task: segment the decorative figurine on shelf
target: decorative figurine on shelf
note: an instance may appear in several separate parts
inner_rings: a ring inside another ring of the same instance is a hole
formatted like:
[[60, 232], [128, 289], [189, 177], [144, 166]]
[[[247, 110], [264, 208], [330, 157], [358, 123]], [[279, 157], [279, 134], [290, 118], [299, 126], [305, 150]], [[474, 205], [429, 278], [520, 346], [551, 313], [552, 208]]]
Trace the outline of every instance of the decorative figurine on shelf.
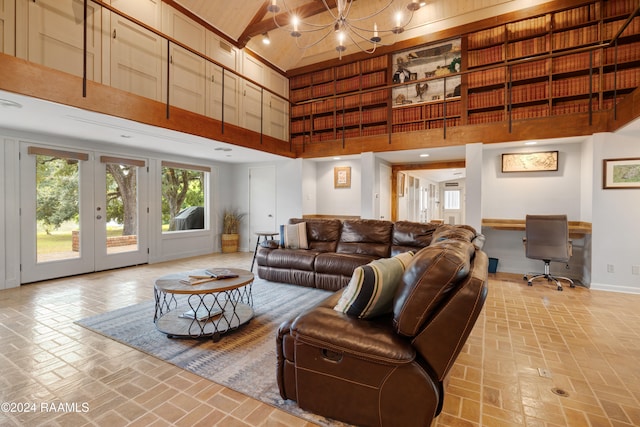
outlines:
[[422, 84], [418, 83], [416, 85], [416, 96], [417, 96], [421, 99], [419, 100], [423, 100], [423, 96], [427, 91], [429, 86], [428, 83], [425, 83], [421, 85]]

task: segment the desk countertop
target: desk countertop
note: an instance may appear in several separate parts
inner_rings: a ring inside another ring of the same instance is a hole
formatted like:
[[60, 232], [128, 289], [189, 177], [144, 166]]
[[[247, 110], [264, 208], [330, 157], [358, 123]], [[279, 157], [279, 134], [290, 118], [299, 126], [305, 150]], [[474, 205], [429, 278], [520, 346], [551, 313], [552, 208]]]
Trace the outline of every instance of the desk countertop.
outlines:
[[[525, 219], [492, 219], [482, 218], [482, 226], [500, 230], [508, 230], [525, 231]], [[590, 222], [576, 221], [568, 221], [569, 233], [571, 237], [583, 237], [587, 234], [591, 234], [592, 230], [592, 226]]]

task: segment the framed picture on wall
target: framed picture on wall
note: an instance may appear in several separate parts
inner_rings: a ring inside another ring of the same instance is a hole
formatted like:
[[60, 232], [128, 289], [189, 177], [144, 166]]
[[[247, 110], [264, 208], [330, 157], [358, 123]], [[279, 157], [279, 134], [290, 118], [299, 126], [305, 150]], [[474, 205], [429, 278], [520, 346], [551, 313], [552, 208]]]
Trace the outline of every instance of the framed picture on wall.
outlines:
[[351, 184], [351, 167], [334, 167], [334, 188], [350, 188]]
[[621, 158], [617, 159], [603, 159], [603, 189], [636, 189], [640, 188], [640, 158]]
[[558, 171], [558, 151], [547, 151], [545, 152], [519, 153], [506, 153], [502, 154], [502, 172], [523, 172], [546, 171]]
[[406, 175], [403, 173], [399, 173], [398, 175], [398, 179], [397, 186], [398, 184], [397, 193], [399, 197], [403, 197], [405, 194], [405, 183]]

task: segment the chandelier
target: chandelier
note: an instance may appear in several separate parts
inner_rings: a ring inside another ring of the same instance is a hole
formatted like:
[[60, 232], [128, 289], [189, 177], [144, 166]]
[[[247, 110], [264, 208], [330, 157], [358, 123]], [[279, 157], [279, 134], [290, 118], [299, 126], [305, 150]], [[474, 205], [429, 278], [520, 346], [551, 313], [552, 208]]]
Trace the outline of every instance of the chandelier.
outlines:
[[[384, 34], [397, 35], [402, 33], [411, 21], [415, 12], [426, 4], [421, 1], [410, 1], [406, 6], [406, 11], [401, 9], [393, 13], [391, 7], [395, 0], [390, 0], [381, 8], [365, 16], [352, 16], [351, 12], [354, 0], [334, 0], [335, 8], [326, 0], [321, 1], [330, 17], [329, 22], [320, 23], [316, 22], [303, 21], [298, 12], [304, 8], [291, 9], [287, 4], [286, 0], [271, 0], [266, 10], [272, 13], [274, 22], [277, 28], [287, 30], [295, 40], [298, 48], [305, 50], [319, 44], [333, 33], [336, 38], [336, 49], [340, 59], [347, 48], [344, 43], [349, 39], [360, 51], [370, 54], [374, 53], [377, 47], [391, 45], [382, 42]], [[390, 15], [394, 15], [390, 27], [379, 27], [376, 19], [390, 20]], [[282, 10], [288, 17], [288, 24], [282, 25], [277, 15]], [[371, 0], [360, 0], [361, 4]]]

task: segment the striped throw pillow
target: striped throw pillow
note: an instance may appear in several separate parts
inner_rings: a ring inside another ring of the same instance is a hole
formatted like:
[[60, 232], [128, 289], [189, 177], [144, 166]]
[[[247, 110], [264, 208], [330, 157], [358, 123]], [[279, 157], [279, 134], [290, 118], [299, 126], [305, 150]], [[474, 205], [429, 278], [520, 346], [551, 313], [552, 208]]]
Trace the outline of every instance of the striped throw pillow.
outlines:
[[281, 247], [289, 249], [309, 249], [308, 243], [306, 225], [305, 221], [300, 223], [289, 225], [281, 225], [280, 235], [281, 237]]
[[404, 271], [414, 255], [413, 251], [396, 255], [395, 257], [376, 260], [366, 265], [357, 267], [354, 271], [351, 279], [334, 309], [348, 315], [366, 319], [389, 313], [393, 311], [393, 300]]

